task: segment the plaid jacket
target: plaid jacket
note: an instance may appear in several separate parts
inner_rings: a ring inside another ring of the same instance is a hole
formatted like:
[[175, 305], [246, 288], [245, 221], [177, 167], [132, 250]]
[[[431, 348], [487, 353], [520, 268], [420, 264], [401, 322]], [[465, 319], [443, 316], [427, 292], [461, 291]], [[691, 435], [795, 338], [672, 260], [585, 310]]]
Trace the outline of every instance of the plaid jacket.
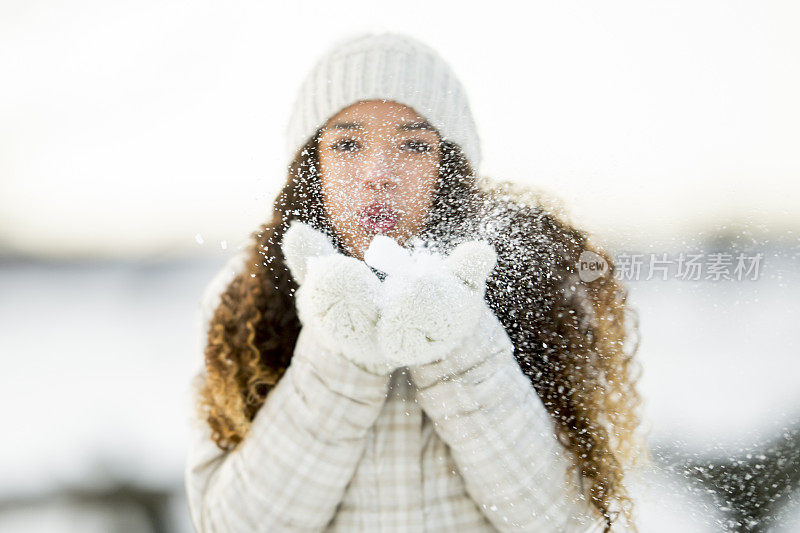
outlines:
[[[455, 352], [442, 361], [415, 367], [401, 367], [388, 376], [371, 374], [335, 351], [323, 349], [305, 327], [301, 330], [290, 365], [257, 413], [247, 436], [233, 451], [223, 452], [212, 442], [206, 422], [191, 420], [192, 440], [186, 462], [185, 481], [191, 519], [198, 532], [321, 531], [373, 532], [602, 531], [602, 521], [576, 489], [578, 476], [568, 477], [569, 456], [555, 438], [553, 421], [513, 356], [513, 347], [503, 327], [487, 306], [479, 327]], [[244, 261], [240, 253], [212, 280], [201, 303], [200, 316], [203, 334], [219, 300], [218, 296]], [[199, 382], [204, 378], [202, 369], [194, 378]]]

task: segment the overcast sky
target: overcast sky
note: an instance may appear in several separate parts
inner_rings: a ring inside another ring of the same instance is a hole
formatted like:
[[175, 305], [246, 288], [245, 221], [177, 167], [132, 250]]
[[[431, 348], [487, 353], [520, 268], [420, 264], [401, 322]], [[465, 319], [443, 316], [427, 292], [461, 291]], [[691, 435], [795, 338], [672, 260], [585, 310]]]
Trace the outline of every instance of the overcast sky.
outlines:
[[284, 129], [297, 87], [316, 59], [335, 39], [362, 31], [402, 31], [426, 41], [450, 62], [466, 87], [484, 148], [480, 174], [534, 185], [561, 199], [575, 220], [601, 237], [635, 246], [672, 241], [704, 231], [742, 225], [796, 239], [800, 223], [800, 5], [792, 1], [570, 2], [489, 3], [478, 9], [469, 3], [285, 2], [215, 2], [147, 0], [132, 2], [3, 0], [0, 13], [0, 243], [22, 252], [92, 255], [183, 253], [242, 241], [265, 217], [277, 188], [285, 181]]

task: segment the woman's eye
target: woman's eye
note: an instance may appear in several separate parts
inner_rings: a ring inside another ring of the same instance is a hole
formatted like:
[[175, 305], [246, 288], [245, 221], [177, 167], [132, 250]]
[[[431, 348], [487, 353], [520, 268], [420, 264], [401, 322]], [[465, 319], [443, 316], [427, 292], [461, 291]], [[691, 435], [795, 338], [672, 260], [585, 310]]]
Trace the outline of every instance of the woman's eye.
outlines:
[[416, 153], [422, 153], [427, 152], [431, 150], [431, 146], [427, 143], [422, 141], [413, 140], [409, 140], [401, 145], [404, 150]]
[[343, 152], [354, 152], [360, 147], [359, 143], [351, 139], [341, 139], [331, 145], [332, 149]]

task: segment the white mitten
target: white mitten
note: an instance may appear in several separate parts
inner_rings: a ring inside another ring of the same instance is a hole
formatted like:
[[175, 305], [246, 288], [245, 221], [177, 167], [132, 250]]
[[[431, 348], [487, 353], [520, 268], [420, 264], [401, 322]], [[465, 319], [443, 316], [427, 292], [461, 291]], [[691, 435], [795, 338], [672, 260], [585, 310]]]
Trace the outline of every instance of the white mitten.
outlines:
[[458, 346], [476, 325], [482, 310], [486, 279], [496, 263], [496, 254], [488, 243], [476, 241], [462, 243], [446, 258], [424, 249], [408, 252], [388, 236], [375, 236], [365, 255], [366, 264], [387, 273], [380, 305], [380, 317], [377, 324], [377, 339], [385, 357], [397, 366], [425, 364], [441, 359]]
[[339, 352], [362, 368], [377, 374], [388, 374], [396, 367], [388, 364], [380, 357], [376, 339], [376, 324], [379, 316], [378, 297], [381, 287], [381, 282], [365, 263], [354, 258], [337, 253], [325, 235], [305, 223], [292, 221], [283, 238], [281, 246], [288, 267], [299, 287], [296, 293], [296, 305], [299, 319], [304, 327], [311, 329], [325, 347]]

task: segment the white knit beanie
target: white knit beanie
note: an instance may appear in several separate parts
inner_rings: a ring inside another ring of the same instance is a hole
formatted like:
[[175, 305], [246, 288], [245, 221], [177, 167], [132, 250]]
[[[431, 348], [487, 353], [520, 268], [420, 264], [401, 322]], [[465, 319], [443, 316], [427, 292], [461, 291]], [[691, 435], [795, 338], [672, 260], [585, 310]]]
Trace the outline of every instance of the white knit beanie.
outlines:
[[469, 160], [473, 170], [477, 172], [481, 157], [479, 140], [465, 90], [447, 63], [434, 50], [417, 40], [398, 33], [365, 34], [339, 41], [316, 63], [300, 87], [287, 127], [286, 136], [287, 161], [292, 161], [298, 151], [328, 119], [349, 105], [362, 100], [385, 99], [409, 106], [437, 128], [442, 138], [457, 143]]

